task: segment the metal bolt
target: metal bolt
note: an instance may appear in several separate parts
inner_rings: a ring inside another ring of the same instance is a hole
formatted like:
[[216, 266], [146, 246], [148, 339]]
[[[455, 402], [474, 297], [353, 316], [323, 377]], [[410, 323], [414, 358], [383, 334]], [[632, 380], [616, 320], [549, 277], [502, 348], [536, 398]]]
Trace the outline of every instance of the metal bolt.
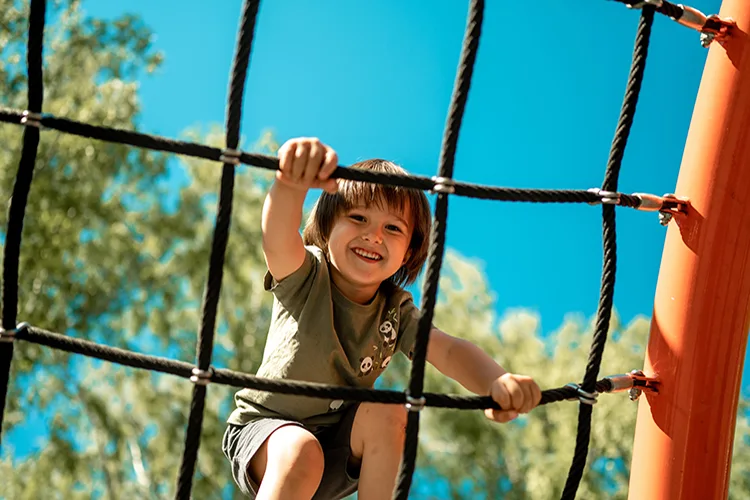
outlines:
[[663, 226], [667, 226], [671, 220], [672, 220], [673, 216], [671, 213], [665, 212], [659, 212], [658, 216], [660, 224]]
[[631, 401], [634, 401], [638, 400], [643, 391], [639, 388], [637, 387], [632, 387], [629, 391], [629, 397]]
[[715, 38], [715, 34], [713, 33], [708, 32], [704, 33], [701, 33], [700, 37], [700, 41], [703, 48], [708, 48]]

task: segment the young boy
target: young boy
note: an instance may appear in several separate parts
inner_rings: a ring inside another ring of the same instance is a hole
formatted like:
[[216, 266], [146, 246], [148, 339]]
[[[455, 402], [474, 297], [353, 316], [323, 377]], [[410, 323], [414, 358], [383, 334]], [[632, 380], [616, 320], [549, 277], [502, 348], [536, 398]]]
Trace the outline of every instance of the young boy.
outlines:
[[[302, 138], [288, 141], [279, 150], [279, 171], [265, 201], [262, 217], [263, 247], [268, 269], [264, 284], [274, 295], [272, 320], [258, 376], [364, 387], [372, 387], [397, 350], [410, 357], [420, 314], [409, 293], [400, 287], [414, 282], [426, 259], [431, 219], [428, 202], [424, 192], [328, 178], [338, 164], [336, 152], [316, 139]], [[245, 494], [260, 499], [337, 499], [358, 491], [359, 500], [391, 498], [401, 458], [407, 410], [399, 405], [350, 403], [242, 389], [234, 396], [237, 407], [229, 417], [222, 450], [231, 462], [234, 479]], [[477, 395], [490, 395], [505, 411], [485, 410], [487, 418], [504, 423], [534, 408], [541, 399], [541, 390], [531, 378], [507, 373], [477, 346], [432, 327], [426, 361]], [[302, 238], [299, 233], [305, 197], [310, 188], [324, 189], [306, 224]], [[369, 160], [353, 166], [378, 171], [406, 173], [388, 161]]]

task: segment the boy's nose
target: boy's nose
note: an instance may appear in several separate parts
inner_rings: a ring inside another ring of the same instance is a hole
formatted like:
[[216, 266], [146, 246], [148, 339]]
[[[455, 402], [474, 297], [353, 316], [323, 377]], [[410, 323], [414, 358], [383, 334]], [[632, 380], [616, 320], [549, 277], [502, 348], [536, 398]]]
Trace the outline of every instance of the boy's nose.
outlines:
[[382, 233], [377, 230], [370, 230], [366, 232], [362, 236], [365, 241], [375, 243], [382, 243]]

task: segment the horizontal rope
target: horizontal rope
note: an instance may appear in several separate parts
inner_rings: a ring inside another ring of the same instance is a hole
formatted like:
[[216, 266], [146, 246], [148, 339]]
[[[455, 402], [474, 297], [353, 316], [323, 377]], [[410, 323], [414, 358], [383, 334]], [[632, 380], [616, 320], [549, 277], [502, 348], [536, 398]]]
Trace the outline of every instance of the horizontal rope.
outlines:
[[[158, 151], [171, 153], [223, 163], [222, 157], [224, 153], [222, 149], [196, 143], [171, 139], [127, 130], [92, 125], [43, 114], [40, 123], [42, 127], [82, 137], [122, 144]], [[456, 181], [450, 181], [455, 195], [471, 198], [513, 202], [552, 203], [581, 203], [596, 204], [602, 202], [603, 196], [589, 190], [555, 190], [494, 187]], [[435, 187], [436, 181], [426, 176], [408, 175], [369, 171], [339, 166], [330, 177], [365, 182], [369, 182], [429, 191]], [[246, 165], [269, 170], [278, 170], [278, 159], [272, 156], [243, 152], [239, 152], [239, 162]], [[4, 108], [0, 108], [0, 122], [22, 125], [23, 111]], [[618, 192], [621, 206], [637, 208], [641, 202], [635, 196]]]
[[[126, 366], [169, 374], [188, 379], [194, 376], [195, 364], [157, 356], [144, 354], [44, 330], [33, 326], [29, 326], [15, 331], [15, 338], [59, 350], [82, 355]], [[227, 369], [210, 368], [210, 383], [308, 397], [392, 404], [403, 404], [407, 403], [405, 392], [389, 390], [358, 388], [297, 381], [269, 379]], [[466, 410], [491, 409], [502, 409], [490, 396], [467, 396], [433, 393], [424, 393], [425, 406]], [[578, 398], [577, 389], [568, 386], [542, 391], [541, 405]], [[596, 386], [597, 392], [604, 393], [612, 390], [612, 383], [607, 379], [601, 379]]]

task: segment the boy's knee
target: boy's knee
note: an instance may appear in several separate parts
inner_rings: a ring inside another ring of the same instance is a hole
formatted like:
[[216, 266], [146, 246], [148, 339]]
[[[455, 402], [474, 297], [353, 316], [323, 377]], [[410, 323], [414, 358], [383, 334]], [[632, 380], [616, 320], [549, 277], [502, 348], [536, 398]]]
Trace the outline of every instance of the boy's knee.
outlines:
[[360, 406], [357, 416], [358, 418], [362, 412], [362, 424], [372, 430], [372, 434], [381, 438], [385, 438], [390, 437], [399, 441], [404, 439], [407, 421], [407, 411], [402, 405], [389, 404], [365, 403]]
[[286, 471], [286, 476], [297, 480], [319, 482], [322, 477], [324, 469], [324, 456], [322, 448], [319, 442], [311, 433], [297, 426], [290, 426], [280, 429], [284, 432], [275, 432], [268, 440], [268, 466], [274, 466]]

